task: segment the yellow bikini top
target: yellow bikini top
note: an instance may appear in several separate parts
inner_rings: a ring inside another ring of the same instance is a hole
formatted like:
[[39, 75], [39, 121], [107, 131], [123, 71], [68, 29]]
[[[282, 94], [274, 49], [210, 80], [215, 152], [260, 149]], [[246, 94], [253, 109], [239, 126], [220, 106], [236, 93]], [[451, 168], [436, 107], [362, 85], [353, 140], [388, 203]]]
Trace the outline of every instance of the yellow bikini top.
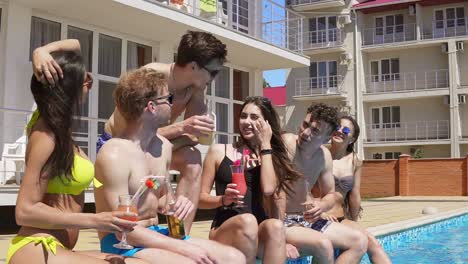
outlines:
[[[52, 194], [66, 194], [77, 195], [83, 192], [88, 187], [92, 181], [97, 189], [103, 185], [94, 177], [94, 166], [92, 162], [75, 153], [74, 158], [74, 162], [72, 170], [72, 178], [71, 180], [64, 176], [57, 176], [50, 179], [48, 183], [47, 193]], [[36, 109], [27, 126], [27, 129], [30, 130], [34, 125], [37, 121], [39, 117], [39, 113]]]

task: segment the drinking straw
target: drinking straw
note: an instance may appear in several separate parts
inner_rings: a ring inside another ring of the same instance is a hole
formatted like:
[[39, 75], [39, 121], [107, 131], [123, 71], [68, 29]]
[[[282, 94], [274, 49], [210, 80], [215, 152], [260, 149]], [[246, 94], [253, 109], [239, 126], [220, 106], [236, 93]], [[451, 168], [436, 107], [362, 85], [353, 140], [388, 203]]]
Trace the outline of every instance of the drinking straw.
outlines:
[[140, 186], [137, 191], [133, 196], [131, 200], [131, 204], [132, 204], [136, 201], [138, 201], [138, 198], [148, 189], [157, 189], [160, 185], [160, 184], [157, 180], [161, 178], [161, 177], [165, 179], [165, 177], [163, 176], [154, 176], [150, 175], [152, 176], [148, 176], [143, 179]]

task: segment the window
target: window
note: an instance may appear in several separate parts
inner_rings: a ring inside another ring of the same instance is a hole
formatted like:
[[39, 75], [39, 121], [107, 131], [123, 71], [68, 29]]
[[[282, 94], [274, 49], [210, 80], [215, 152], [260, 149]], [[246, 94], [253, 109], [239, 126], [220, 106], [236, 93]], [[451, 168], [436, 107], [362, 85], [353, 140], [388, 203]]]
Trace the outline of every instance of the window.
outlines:
[[98, 73], [104, 75], [115, 77], [119, 77], [121, 73], [122, 48], [122, 41], [121, 39], [102, 34], [99, 34], [99, 43], [98, 66]]
[[327, 17], [315, 17], [309, 18], [309, 43], [317, 43], [330, 42], [337, 41], [337, 16], [331, 16]]
[[338, 86], [337, 73], [337, 61], [324, 61], [320, 62], [312, 62], [309, 68], [309, 72], [311, 80], [311, 88], [325, 88], [336, 87]]
[[399, 159], [399, 157], [401, 154], [401, 152], [385, 152], [385, 159]]
[[80, 43], [81, 48], [81, 52], [87, 71], [93, 72], [92, 71], [92, 62], [93, 40], [93, 32], [91, 31], [71, 26], [68, 26], [67, 38], [72, 39], [77, 39]]
[[247, 0], [232, 0], [232, 14], [233, 28], [245, 33], [248, 33], [249, 23], [249, 4]]
[[390, 59], [384, 59], [377, 61], [371, 61], [370, 65], [371, 67], [371, 79], [373, 82], [384, 81], [388, 81], [399, 80], [400, 78], [399, 59], [397, 58], [394, 58]]
[[218, 74], [213, 82], [207, 89], [207, 96], [211, 99], [215, 106], [216, 122], [216, 130], [219, 132], [216, 138], [217, 143], [230, 143], [232, 138], [225, 133], [239, 133], [238, 125], [239, 115], [243, 101], [249, 94], [250, 77], [248, 72], [224, 66], [222, 70]]
[[[115, 106], [113, 97], [113, 93], [116, 84], [111, 82], [103, 81], [99, 81], [98, 84], [98, 118], [107, 119], [111, 116], [115, 108]], [[104, 130], [104, 124], [103, 122], [99, 122], [98, 127], [98, 134], [102, 134]]]
[[127, 48], [127, 70], [136, 69], [141, 67], [151, 62], [152, 60], [152, 48], [149, 46], [144, 45], [140, 44], [130, 41], [128, 41]]
[[371, 111], [372, 127], [373, 129], [377, 129], [381, 127], [384, 128], [398, 128], [401, 126], [400, 121], [400, 107], [398, 106], [387, 106], [389, 107], [376, 108], [372, 108]]
[[30, 45], [30, 58], [31, 60], [32, 53], [35, 49], [48, 43], [60, 40], [61, 36], [61, 24], [57, 22], [52, 21], [33, 16], [31, 19]]
[[372, 157], [374, 158], [372, 159], [382, 159], [382, 154], [380, 153], [373, 153]]
[[453, 28], [451, 27], [460, 26], [465, 26], [465, 20], [464, 9], [463, 7], [460, 7], [456, 8], [450, 8], [435, 10], [434, 16], [435, 20], [435, 25], [436, 29]]
[[376, 35], [381, 36], [385, 34], [390, 34], [399, 33], [403, 32], [403, 23], [404, 19], [402, 14], [398, 14], [394, 15], [390, 15], [382, 17], [376, 17], [375, 20]]

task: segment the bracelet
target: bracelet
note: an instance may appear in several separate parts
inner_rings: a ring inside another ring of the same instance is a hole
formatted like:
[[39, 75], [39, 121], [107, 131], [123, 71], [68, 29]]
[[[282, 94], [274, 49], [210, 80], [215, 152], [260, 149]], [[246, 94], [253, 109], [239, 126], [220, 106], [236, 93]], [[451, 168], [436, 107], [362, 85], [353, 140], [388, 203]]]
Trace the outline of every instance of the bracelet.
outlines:
[[260, 154], [261, 156], [266, 155], [272, 154], [273, 152], [273, 150], [271, 149], [262, 149], [261, 151], [260, 149]]
[[222, 194], [221, 199], [222, 206], [226, 206], [224, 203], [224, 194], [223, 196]]

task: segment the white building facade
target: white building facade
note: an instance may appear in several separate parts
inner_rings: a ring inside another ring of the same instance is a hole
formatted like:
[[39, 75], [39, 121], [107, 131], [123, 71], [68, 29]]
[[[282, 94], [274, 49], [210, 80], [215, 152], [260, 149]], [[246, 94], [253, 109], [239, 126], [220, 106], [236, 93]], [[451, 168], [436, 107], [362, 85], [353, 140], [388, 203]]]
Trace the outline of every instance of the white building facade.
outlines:
[[393, 159], [404, 153], [420, 158], [455, 157], [465, 156], [468, 151], [468, 122], [464, 121], [468, 115], [468, 106], [466, 106], [468, 58], [463, 48], [468, 40], [467, 1], [456, 0], [450, 1], [405, 0], [385, 1], [380, 0], [364, 1], [291, 0], [289, 7], [305, 16], [304, 23], [304, 32], [309, 31], [303, 45], [305, 54], [311, 57], [311, 67], [292, 69], [287, 82], [290, 109], [284, 111], [290, 115], [286, 122], [287, 129], [292, 129], [304, 115], [308, 105], [315, 102], [325, 102], [337, 106], [356, 117], [361, 128], [359, 151], [360, 156], [367, 159]]

